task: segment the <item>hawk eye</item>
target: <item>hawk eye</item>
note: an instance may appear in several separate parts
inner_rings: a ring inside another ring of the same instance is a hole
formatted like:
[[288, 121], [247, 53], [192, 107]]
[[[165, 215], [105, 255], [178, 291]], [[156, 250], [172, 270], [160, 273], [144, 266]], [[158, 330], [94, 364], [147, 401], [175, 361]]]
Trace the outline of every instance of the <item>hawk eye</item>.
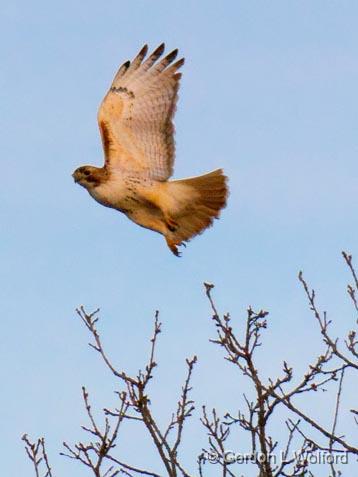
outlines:
[[85, 170], [84, 173], [87, 177], [88, 176], [90, 175], [90, 171], [89, 170]]

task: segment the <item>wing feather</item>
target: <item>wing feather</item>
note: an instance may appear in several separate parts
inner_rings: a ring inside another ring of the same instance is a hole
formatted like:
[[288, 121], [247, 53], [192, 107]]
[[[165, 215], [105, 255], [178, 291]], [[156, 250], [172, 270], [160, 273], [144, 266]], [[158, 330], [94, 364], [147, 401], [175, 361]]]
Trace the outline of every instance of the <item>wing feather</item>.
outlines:
[[178, 70], [184, 63], [184, 59], [174, 62], [178, 53], [177, 49], [171, 52], [159, 61], [164, 52], [164, 44], [162, 44], [146, 58], [148, 47], [144, 46], [131, 63], [127, 62], [122, 65], [115, 76], [110, 89], [101, 104], [98, 115], [98, 119], [104, 150], [106, 167], [145, 175], [157, 180], [165, 180], [172, 176], [175, 152], [173, 116], [176, 108], [180, 76]]

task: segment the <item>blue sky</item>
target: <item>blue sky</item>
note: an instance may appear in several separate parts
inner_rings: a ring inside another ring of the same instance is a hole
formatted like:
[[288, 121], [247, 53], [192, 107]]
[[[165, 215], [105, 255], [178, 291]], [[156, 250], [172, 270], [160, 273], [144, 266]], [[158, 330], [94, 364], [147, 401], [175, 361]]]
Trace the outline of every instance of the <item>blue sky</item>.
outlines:
[[[238, 409], [246, 382], [223, 361], [221, 353], [207, 340], [215, 335], [202, 285], [206, 280], [216, 284], [215, 295], [220, 310], [229, 311], [239, 324], [248, 305], [270, 310], [270, 326], [262, 356], [262, 373], [275, 375], [284, 357], [300, 371], [320, 352], [320, 336], [296, 277], [301, 268], [309, 282], [317, 288], [320, 304], [328, 309], [339, 330], [349, 330], [354, 318], [344, 291], [349, 278], [339, 254], [343, 248], [358, 256], [356, 208], [358, 179], [357, 153], [358, 5], [353, 1], [203, 1], [67, 1], [57, 2], [4, 0], [1, 5], [0, 53], [2, 58], [0, 128], [2, 185], [0, 191], [1, 225], [0, 269], [2, 322], [0, 339], [1, 381], [0, 405], [2, 469], [5, 476], [32, 475], [21, 444], [20, 434], [45, 435], [56, 476], [86, 476], [85, 470], [57, 456], [63, 440], [78, 440], [84, 419], [80, 387], [86, 384], [97, 407], [113, 404], [115, 384], [95, 353], [87, 348], [88, 337], [73, 312], [82, 303], [89, 310], [101, 307], [103, 338], [117, 363], [134, 372], [145, 364], [155, 309], [160, 310], [164, 332], [159, 339], [157, 380], [152, 384], [154, 406], [162, 423], [169, 417], [184, 379], [184, 358], [197, 353], [199, 360], [193, 382], [198, 407], [184, 447], [189, 468], [206, 440], [197, 422], [202, 402], [223, 411]], [[180, 260], [170, 254], [162, 237], [134, 225], [121, 215], [94, 202], [82, 188], [75, 186], [70, 174], [79, 164], [102, 164], [102, 153], [96, 120], [97, 108], [119, 64], [135, 55], [144, 42], [153, 48], [163, 41], [186, 57], [176, 120], [177, 159], [175, 177], [185, 177], [223, 167], [229, 177], [231, 193], [227, 208], [213, 228], [189, 244]], [[120, 453], [131, 462], [157, 464], [137, 430], [128, 428]], [[331, 415], [319, 396], [308, 404], [326, 419]], [[353, 394], [353, 383], [344, 397], [348, 407]]]

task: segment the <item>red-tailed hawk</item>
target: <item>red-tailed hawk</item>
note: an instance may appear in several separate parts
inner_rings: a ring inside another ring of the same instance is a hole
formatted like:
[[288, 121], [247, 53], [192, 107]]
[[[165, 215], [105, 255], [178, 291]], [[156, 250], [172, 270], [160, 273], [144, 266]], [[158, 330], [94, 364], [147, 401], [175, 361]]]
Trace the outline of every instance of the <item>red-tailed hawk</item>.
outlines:
[[177, 247], [203, 231], [212, 224], [214, 218], [219, 218], [220, 210], [225, 206], [228, 192], [226, 183], [227, 179], [221, 168], [200, 176], [178, 180], [167, 180], [172, 176], [175, 152], [173, 117], [175, 111], [181, 74], [177, 71], [184, 63], [184, 58], [174, 62], [177, 56], [178, 50], [173, 51], [163, 58], [164, 43], [146, 58], [148, 47], [144, 46], [132, 62], [128, 61], [122, 65], [115, 76], [112, 84], [100, 107], [98, 114], [98, 121], [104, 149], [105, 163], [102, 168], [87, 165], [77, 168], [73, 174], [74, 180], [84, 187], [94, 199], [103, 205], [118, 210], [139, 225], [160, 233], [165, 237], [168, 246], [175, 255], [179, 255]]

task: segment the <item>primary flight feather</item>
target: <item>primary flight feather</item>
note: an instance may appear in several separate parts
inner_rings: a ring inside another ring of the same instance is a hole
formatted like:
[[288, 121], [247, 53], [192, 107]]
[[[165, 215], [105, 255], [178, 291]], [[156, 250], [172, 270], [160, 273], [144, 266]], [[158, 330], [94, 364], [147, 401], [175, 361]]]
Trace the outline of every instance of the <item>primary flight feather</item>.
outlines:
[[87, 165], [77, 168], [73, 174], [74, 180], [87, 189], [90, 195], [101, 204], [120, 211], [137, 224], [160, 233], [165, 237], [168, 246], [175, 255], [179, 255], [178, 247], [211, 225], [214, 218], [219, 218], [220, 210], [225, 206], [228, 193], [226, 177], [221, 169], [216, 170], [200, 176], [179, 180], [168, 180], [173, 173], [175, 151], [173, 117], [178, 96], [179, 82], [181, 75], [178, 71], [184, 63], [184, 59], [176, 60], [178, 49], [163, 57], [164, 43], [147, 57], [148, 46], [144, 46], [132, 62], [127, 61], [119, 69], [108, 92], [103, 100], [98, 113], [98, 122], [103, 144], [105, 163], [102, 168]]

